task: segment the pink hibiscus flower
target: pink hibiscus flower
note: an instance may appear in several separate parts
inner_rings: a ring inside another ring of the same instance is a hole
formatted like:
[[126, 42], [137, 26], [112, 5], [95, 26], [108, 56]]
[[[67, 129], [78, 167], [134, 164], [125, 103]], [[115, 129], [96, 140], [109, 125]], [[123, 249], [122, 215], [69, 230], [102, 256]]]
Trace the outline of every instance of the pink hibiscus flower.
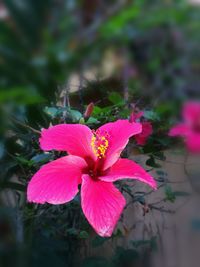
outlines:
[[[146, 121], [142, 121], [141, 123], [142, 127], [142, 132], [138, 134], [137, 133], [134, 137], [138, 145], [145, 145], [149, 137], [153, 132], [152, 124], [151, 123]], [[144, 112], [141, 111], [137, 113], [133, 112], [131, 113], [129, 121], [132, 122], [140, 121], [141, 117], [143, 116]]]
[[190, 152], [196, 153], [200, 153], [200, 102], [186, 102], [183, 107], [182, 113], [183, 121], [183, 122], [178, 124], [171, 129], [169, 133], [170, 136], [180, 136], [184, 138], [187, 147]]
[[138, 123], [131, 123], [127, 120], [119, 120], [112, 123], [108, 123], [102, 126], [98, 130], [93, 131], [85, 125], [77, 124], [62, 124], [51, 127], [42, 131], [40, 141], [40, 145], [42, 149], [48, 151], [53, 149], [63, 151], [67, 151], [69, 155], [53, 161], [43, 166], [32, 178], [28, 185], [27, 193], [28, 201], [38, 203], [62, 204], [72, 200], [78, 192], [78, 187], [81, 183], [81, 204], [84, 214], [91, 225], [100, 236], [111, 236], [112, 233], [126, 203], [125, 199], [118, 189], [112, 183], [120, 179], [136, 179], [156, 188], [156, 183], [152, 177], [148, 173], [132, 160], [119, 158], [121, 152], [127, 144], [130, 137], [141, 132], [141, 125]]

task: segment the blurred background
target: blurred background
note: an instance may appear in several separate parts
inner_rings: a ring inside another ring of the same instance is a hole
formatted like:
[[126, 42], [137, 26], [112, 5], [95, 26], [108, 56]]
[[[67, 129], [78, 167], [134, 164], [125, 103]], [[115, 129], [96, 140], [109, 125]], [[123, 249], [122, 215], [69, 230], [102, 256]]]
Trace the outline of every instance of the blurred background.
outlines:
[[[182, 103], [190, 99], [200, 100], [200, 52], [199, 47], [200, 33], [200, 1], [194, 0], [115, 0], [78, 0], [5, 0], [0, 2], [0, 166], [0, 267], [81, 266], [85, 267], [100, 266], [121, 267], [138, 266], [189, 267], [199, 267], [200, 229], [199, 201], [200, 183], [199, 157], [190, 155], [186, 157], [186, 152], [180, 140], [168, 138], [168, 130], [179, 119]], [[151, 192], [148, 187], [132, 182], [116, 185], [125, 193], [127, 200], [127, 207], [112, 238], [100, 238], [92, 230], [81, 212], [79, 198], [65, 205], [53, 206], [46, 204], [41, 206], [27, 203], [26, 196], [27, 183], [35, 172], [45, 163], [60, 156], [58, 152], [46, 153], [40, 150], [38, 141], [41, 128], [47, 128], [50, 124], [67, 123], [84, 123], [93, 128], [119, 118], [128, 118], [134, 108], [145, 111], [145, 119], [151, 121], [154, 131], [145, 147], [138, 146], [132, 141], [124, 156], [134, 159], [152, 172], [158, 183], [160, 189], [156, 192]], [[93, 111], [86, 119], [84, 115], [87, 105], [92, 102], [95, 106]]]

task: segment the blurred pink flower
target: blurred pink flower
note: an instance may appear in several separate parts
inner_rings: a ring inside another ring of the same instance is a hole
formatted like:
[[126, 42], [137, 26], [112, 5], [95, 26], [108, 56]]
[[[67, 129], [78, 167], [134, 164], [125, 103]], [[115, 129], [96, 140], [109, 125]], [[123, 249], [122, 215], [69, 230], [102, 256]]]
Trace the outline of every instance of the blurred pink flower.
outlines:
[[[142, 128], [142, 132], [138, 134], [137, 133], [134, 137], [138, 145], [145, 145], [148, 139], [148, 138], [153, 132], [152, 124], [150, 122], [144, 121], [142, 123], [141, 121]], [[137, 122], [143, 116], [144, 112], [142, 111], [137, 112], [137, 113], [133, 111], [130, 116], [129, 122]]]
[[77, 124], [62, 124], [51, 127], [42, 131], [40, 141], [40, 145], [42, 149], [48, 151], [53, 149], [63, 151], [67, 151], [69, 155], [53, 161], [43, 166], [32, 178], [28, 185], [27, 193], [28, 201], [42, 204], [46, 202], [52, 204], [62, 204], [72, 200], [78, 192], [78, 187], [81, 183], [81, 203], [84, 214], [91, 225], [100, 236], [111, 236], [117, 222], [126, 203], [125, 199], [118, 189], [112, 183], [120, 179], [136, 179], [156, 188], [156, 183], [152, 177], [142, 168], [132, 160], [120, 158], [120, 154], [127, 144], [130, 137], [141, 132], [141, 125], [138, 123], [131, 123], [127, 120], [119, 120], [112, 123], [108, 123], [100, 127], [97, 131], [93, 131], [85, 125]]
[[200, 153], [200, 102], [194, 101], [192, 102], [187, 102], [184, 104], [182, 112], [183, 122], [178, 124], [171, 129], [169, 133], [170, 136], [180, 136], [184, 138], [187, 147], [190, 152], [196, 153]]

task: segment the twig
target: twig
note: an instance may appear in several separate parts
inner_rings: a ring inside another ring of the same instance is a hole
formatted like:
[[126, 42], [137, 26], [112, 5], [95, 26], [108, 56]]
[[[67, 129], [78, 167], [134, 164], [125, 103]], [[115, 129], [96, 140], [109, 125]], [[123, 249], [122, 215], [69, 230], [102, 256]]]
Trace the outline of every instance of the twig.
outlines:
[[39, 134], [40, 136], [41, 132], [40, 131], [35, 129], [30, 126], [23, 123], [12, 117], [11, 118], [12, 120], [19, 125], [28, 129], [34, 132], [35, 133]]
[[162, 212], [174, 214], [176, 212], [174, 210], [166, 209], [163, 207], [157, 207], [153, 205], [148, 205], [150, 209], [154, 209], [159, 211]]

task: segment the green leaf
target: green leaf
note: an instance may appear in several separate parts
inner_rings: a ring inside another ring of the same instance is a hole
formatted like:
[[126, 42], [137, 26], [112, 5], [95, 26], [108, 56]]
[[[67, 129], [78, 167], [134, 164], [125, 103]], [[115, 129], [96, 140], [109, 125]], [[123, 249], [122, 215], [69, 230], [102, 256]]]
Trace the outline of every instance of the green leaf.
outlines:
[[99, 121], [95, 118], [94, 117], [91, 117], [87, 120], [87, 124], [97, 124], [101, 122]]
[[173, 191], [171, 187], [168, 184], [166, 187], [165, 185], [165, 190], [166, 200], [167, 200], [173, 203], [175, 201], [176, 197], [186, 197], [190, 196], [190, 193], [183, 191]]
[[144, 117], [149, 120], [155, 121], [159, 121], [160, 119], [159, 115], [155, 112], [153, 111], [144, 111]]
[[149, 159], [146, 161], [146, 165], [150, 166], [154, 168], [159, 168], [162, 166], [160, 164], [156, 163], [154, 157], [151, 155]]
[[79, 238], [81, 239], [85, 239], [89, 238], [89, 236], [88, 232], [85, 231], [81, 231], [79, 234]]
[[65, 117], [69, 119], [73, 122], [77, 123], [82, 118], [82, 114], [77, 110], [74, 110], [67, 107], [45, 107], [44, 111], [45, 111], [46, 115], [47, 114], [53, 119], [60, 117]]
[[34, 164], [43, 163], [45, 163], [49, 161], [51, 157], [51, 154], [47, 153], [44, 153], [36, 155], [35, 156], [31, 158], [31, 162]]
[[78, 230], [74, 228], [71, 228], [67, 229], [67, 232], [69, 235], [76, 236], [78, 235]]
[[115, 92], [111, 92], [108, 97], [109, 100], [112, 104], [117, 105], [124, 104], [124, 100], [119, 93]]
[[102, 112], [102, 108], [100, 108], [100, 107], [95, 105], [93, 111], [93, 115], [98, 115]]
[[44, 112], [52, 118], [56, 118], [59, 113], [59, 112], [58, 108], [54, 107], [45, 107]]
[[172, 190], [171, 186], [167, 185], [165, 187], [165, 192], [166, 200], [167, 200], [173, 203], [175, 202], [176, 197], [173, 191]]
[[33, 163], [32, 161], [25, 158], [21, 156], [17, 156], [16, 159], [20, 164], [25, 165], [30, 167], [34, 164]]
[[70, 109], [68, 111], [69, 115], [71, 118], [73, 122], [78, 122], [82, 117], [82, 115], [79, 111]]

